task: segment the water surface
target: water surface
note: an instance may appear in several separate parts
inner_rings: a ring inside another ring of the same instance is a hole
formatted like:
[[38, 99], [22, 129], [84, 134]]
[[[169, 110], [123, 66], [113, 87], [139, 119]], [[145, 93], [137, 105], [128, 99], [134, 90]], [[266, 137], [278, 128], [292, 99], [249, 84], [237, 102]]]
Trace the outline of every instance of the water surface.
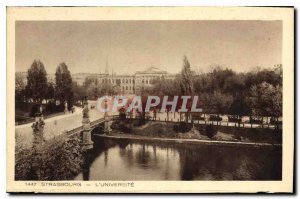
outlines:
[[157, 143], [157, 142], [110, 139], [97, 137], [94, 141], [94, 149], [86, 155], [86, 162], [81, 173], [74, 180], [138, 180], [201, 180], [205, 181], [210, 180], [281, 180], [281, 162], [282, 160], [281, 147], [255, 147], [237, 146], [215, 145], [199, 144], [195, 145], [187, 144]]

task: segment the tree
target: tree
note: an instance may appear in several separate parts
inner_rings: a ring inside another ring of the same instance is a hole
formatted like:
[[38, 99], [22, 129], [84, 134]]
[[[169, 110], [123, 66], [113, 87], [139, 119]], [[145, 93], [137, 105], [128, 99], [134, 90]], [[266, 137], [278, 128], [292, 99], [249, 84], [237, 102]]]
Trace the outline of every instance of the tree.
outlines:
[[47, 99], [53, 99], [54, 98], [55, 90], [54, 92], [54, 87], [53, 82], [52, 84], [51, 82], [47, 84], [47, 89], [45, 97]]
[[172, 80], [166, 79], [163, 75], [162, 77], [153, 79], [152, 81], [153, 87], [150, 87], [145, 90], [146, 92], [147, 93], [151, 95], [166, 95], [170, 96], [179, 95], [180, 88], [179, 81], [180, 80], [179, 76], [176, 76], [174, 80]]
[[267, 113], [273, 117], [275, 117], [277, 118], [282, 116], [282, 87], [279, 85], [275, 86], [272, 86], [268, 89], [266, 94], [265, 95], [269, 96], [270, 101], [268, 101], [268, 104], [266, 108]]
[[[239, 94], [237, 94], [235, 95], [231, 104], [229, 111], [230, 114], [237, 116], [238, 117], [235, 117], [233, 122], [238, 122], [239, 127], [240, 126], [241, 120], [241, 116], [245, 115], [249, 115], [251, 112], [251, 110], [248, 104], [247, 103], [246, 98], [244, 93], [243, 92]], [[229, 119], [230, 121], [230, 118]]]
[[282, 88], [280, 85], [274, 86], [272, 84], [265, 82], [262, 83], [257, 85], [252, 86], [250, 90], [251, 90], [249, 97], [247, 98], [247, 102], [249, 103], [253, 115], [262, 116], [269, 116], [273, 117], [277, 119], [282, 115]]
[[32, 99], [35, 102], [41, 103], [44, 98], [45, 100], [45, 96], [47, 91], [47, 74], [43, 63], [39, 60], [34, 60], [29, 70], [28, 70], [26, 90], [27, 97]]
[[245, 84], [244, 75], [242, 74], [235, 74], [235, 73], [233, 74], [228, 76], [224, 79], [224, 83], [222, 84], [222, 88], [224, 92], [228, 93], [232, 93], [234, 95], [240, 95], [245, 89]]
[[15, 73], [15, 89], [16, 91], [20, 91], [25, 89], [25, 84], [23, 80], [22, 74], [18, 73]]
[[60, 63], [57, 68], [56, 70], [55, 77], [56, 86], [55, 89], [55, 93], [56, 99], [57, 99], [61, 102], [59, 103], [63, 103], [67, 102], [68, 104], [68, 109], [70, 110], [73, 105], [73, 96], [72, 83], [72, 79], [70, 71], [68, 69], [67, 65], [64, 63]]
[[92, 78], [86, 77], [84, 82], [83, 83], [83, 87], [87, 88], [91, 85], [89, 84], [92, 84], [93, 80]]
[[264, 82], [271, 84], [274, 86], [279, 85], [277, 84], [282, 85], [282, 74], [281, 65], [273, 70], [268, 69], [260, 70], [258, 69], [256, 70], [245, 74], [245, 85], [248, 89], [249, 88], [254, 85], [258, 85]]
[[[184, 56], [183, 61], [183, 66], [180, 77], [180, 82], [181, 94], [183, 95], [187, 95], [192, 96], [194, 92], [193, 83], [193, 73], [191, 70], [190, 64], [186, 56]], [[185, 114], [185, 122], [188, 123], [189, 115], [189, 114], [187, 111]]]
[[184, 95], [192, 95], [193, 93], [193, 72], [191, 70], [190, 64], [186, 56], [184, 56], [183, 61], [183, 67], [181, 73], [180, 80], [181, 93]]
[[87, 96], [87, 91], [84, 86], [77, 85], [79, 84], [75, 81], [73, 81], [72, 84], [72, 89], [74, 94], [73, 98], [74, 96], [74, 99], [76, 102], [81, 101], [81, 104], [83, 104], [84, 97]]
[[15, 73], [15, 97], [16, 101], [19, 101], [24, 102], [25, 92], [24, 93], [25, 89], [25, 84], [23, 80], [22, 74], [18, 73]]
[[233, 97], [229, 94], [225, 94], [220, 92], [220, 91], [216, 91], [209, 95], [209, 100], [207, 100], [209, 111], [210, 112], [218, 115], [219, 118], [220, 114], [224, 114], [227, 113], [230, 107], [233, 100]]
[[[107, 81], [104, 82], [104, 84], [103, 82], [101, 86], [100, 95], [104, 96], [102, 95], [111, 95], [115, 94], [115, 90], [112, 83]], [[95, 88], [98, 89], [98, 88], [99, 87]]]

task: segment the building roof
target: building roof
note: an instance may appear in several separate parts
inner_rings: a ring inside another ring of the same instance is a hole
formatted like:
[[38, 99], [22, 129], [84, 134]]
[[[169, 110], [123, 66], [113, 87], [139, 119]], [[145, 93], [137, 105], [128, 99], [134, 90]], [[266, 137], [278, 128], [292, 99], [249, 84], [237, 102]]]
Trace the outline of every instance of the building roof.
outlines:
[[146, 70], [142, 71], [138, 71], [134, 74], [165, 74], [168, 72], [160, 70], [159, 68], [153, 67], [148, 67]]

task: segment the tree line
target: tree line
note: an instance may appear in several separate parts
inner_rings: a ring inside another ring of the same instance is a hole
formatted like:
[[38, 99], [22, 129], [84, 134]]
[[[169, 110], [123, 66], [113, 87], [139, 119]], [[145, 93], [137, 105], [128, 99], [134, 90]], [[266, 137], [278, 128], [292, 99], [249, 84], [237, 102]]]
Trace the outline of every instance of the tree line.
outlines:
[[50, 113], [55, 112], [59, 112], [64, 110], [65, 103], [67, 103], [69, 111], [73, 107], [74, 97], [72, 77], [67, 65], [65, 63], [61, 63], [57, 66], [55, 76], [55, 83], [48, 81], [47, 74], [44, 64], [39, 60], [34, 60], [27, 72], [27, 83], [25, 84], [21, 76], [16, 74], [15, 82], [16, 90], [15, 96], [16, 104], [20, 104], [24, 106], [30, 104], [37, 105], [32, 107], [31, 116], [38, 111], [37, 109], [44, 101], [47, 105], [46, 108]]
[[153, 83], [153, 87], [142, 90], [144, 95], [167, 95], [171, 96], [178, 95], [197, 95], [202, 103], [203, 113], [214, 114], [218, 115], [225, 114], [236, 116], [239, 121], [241, 116], [252, 116], [252, 120], [258, 117], [260, 121], [264, 117], [271, 117], [273, 122], [278, 120], [278, 118], [282, 116], [282, 65], [278, 65], [271, 69], [258, 69], [248, 72], [243, 72], [237, 73], [231, 69], [219, 67], [219, 66], [212, 68], [210, 72], [204, 73], [198, 73], [192, 70], [189, 62], [186, 56], [183, 57], [183, 66], [180, 74], [176, 75], [175, 79], [171, 80], [166, 80], [164, 77], [156, 79]]
[[114, 85], [110, 82], [106, 81], [104, 82], [100, 82], [100, 80], [96, 78], [90, 77], [86, 77], [82, 85], [77, 84], [77, 82], [74, 82], [73, 85], [74, 96], [74, 100], [78, 101], [82, 100], [82, 96], [86, 96], [91, 100], [97, 100], [98, 97], [105, 95], [116, 95], [116, 94], [121, 92], [120, 87], [121, 82], [117, 80], [116, 81], [116, 85]]
[[[212, 68], [210, 72], [203, 73], [192, 71], [191, 65], [186, 56], [183, 57], [183, 66], [181, 72], [172, 80], [161, 77], [152, 81], [152, 87], [147, 87], [142, 90], [142, 95], [166, 95], [170, 96], [181, 95], [197, 95], [202, 103], [203, 113], [214, 114], [226, 114], [236, 116], [238, 120], [243, 116], [271, 117], [277, 121], [282, 115], [282, 65], [278, 65], [272, 69], [258, 69], [248, 72], [236, 72], [231, 69], [219, 67], [219, 66]], [[120, 93], [120, 81], [115, 85], [108, 82], [100, 82], [99, 80], [91, 78], [86, 78], [82, 86], [73, 81], [68, 67], [65, 63], [61, 63], [57, 66], [55, 76], [55, 82], [52, 83], [47, 80], [47, 73], [43, 63], [35, 59], [27, 73], [27, 85], [22, 82], [20, 77], [16, 74], [16, 102], [35, 103], [40, 104], [44, 100], [50, 102], [51, 106], [58, 107], [52, 103], [59, 103], [60, 111], [67, 101], [69, 110], [75, 102], [82, 100], [84, 96], [89, 96], [90, 99], [97, 99], [97, 97], [105, 95], [112, 95]]]

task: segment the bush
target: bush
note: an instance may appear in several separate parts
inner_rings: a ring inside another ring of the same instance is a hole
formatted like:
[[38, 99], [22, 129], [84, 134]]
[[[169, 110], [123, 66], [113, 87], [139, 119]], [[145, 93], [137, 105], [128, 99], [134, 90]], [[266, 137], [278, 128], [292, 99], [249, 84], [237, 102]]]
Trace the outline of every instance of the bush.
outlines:
[[213, 138], [217, 133], [217, 128], [215, 126], [211, 125], [207, 125], [205, 128], [205, 132], [207, 137], [209, 138]]
[[46, 106], [45, 111], [44, 109], [44, 113], [50, 114], [54, 113], [63, 112], [64, 110], [64, 105], [62, 104], [56, 105], [55, 102], [51, 101], [49, 101]]
[[[112, 124], [111, 125], [111, 129], [114, 130], [118, 130], [119, 124], [120, 126], [120, 121], [118, 120], [114, 120]], [[104, 123], [103, 125], [103, 130], [104, 128]]]
[[32, 104], [31, 110], [30, 111], [30, 115], [29, 113], [30, 117], [35, 117], [35, 115], [38, 111], [39, 113], [39, 105], [35, 104]]
[[72, 98], [69, 98], [67, 101], [67, 108], [70, 112], [72, 108], [74, 104], [74, 103]]
[[15, 166], [15, 180], [71, 180], [81, 171], [81, 167], [83, 163], [83, 157], [80, 144], [81, 142], [78, 136], [71, 139], [63, 139], [60, 137], [46, 142], [38, 154], [31, 148], [16, 147]]
[[133, 134], [138, 135], [140, 135], [150, 137], [159, 137], [168, 138], [172, 138], [176, 137], [177, 133], [171, 128], [173, 128], [173, 124], [171, 125], [166, 125], [165, 123], [155, 122], [149, 122], [149, 125], [146, 127], [142, 129], [140, 129], [138, 128], [133, 130]]
[[122, 120], [126, 120], [126, 113], [124, 112], [119, 112], [119, 119]]
[[173, 129], [177, 132], [187, 132], [191, 130], [192, 126], [191, 124], [185, 122], [181, 122], [177, 125], [176, 126], [175, 124]]
[[124, 133], [131, 133], [132, 131], [132, 127], [131, 129], [130, 124], [120, 123], [119, 128], [120, 131]]
[[111, 129], [118, 131], [120, 131], [124, 133], [130, 133], [132, 132], [131, 121], [120, 121], [116, 120], [118, 121], [114, 121], [111, 126]]

